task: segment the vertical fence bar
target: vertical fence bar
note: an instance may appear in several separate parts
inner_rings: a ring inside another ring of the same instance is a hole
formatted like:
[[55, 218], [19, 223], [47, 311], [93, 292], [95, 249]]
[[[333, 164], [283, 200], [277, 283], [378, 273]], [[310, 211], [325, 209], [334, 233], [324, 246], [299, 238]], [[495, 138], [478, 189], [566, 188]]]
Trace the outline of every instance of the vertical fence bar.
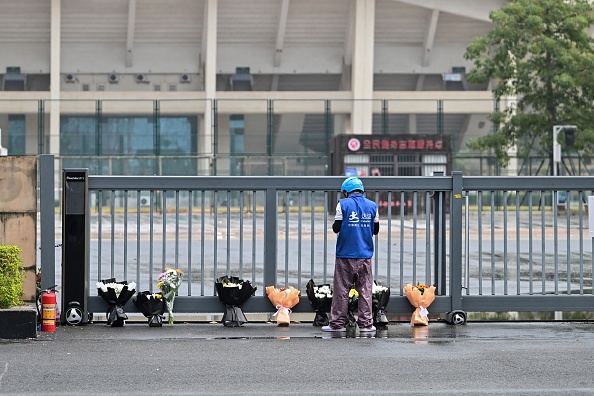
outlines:
[[515, 192], [516, 196], [516, 294], [519, 295], [521, 294], [521, 284], [520, 286], [521, 272], [520, 260], [521, 246], [520, 217], [520, 192], [516, 190]]
[[302, 256], [301, 251], [302, 253], [302, 224], [303, 196], [302, 191], [298, 191], [298, 239], [297, 243], [298, 249], [297, 248], [298, 253], [297, 264], [298, 280], [298, 284], [297, 288], [301, 291], [302, 277], [301, 269], [302, 261]]
[[289, 224], [290, 219], [289, 218], [289, 203], [290, 195], [289, 197], [290, 192], [285, 190], [285, 200], [284, 204], [285, 218], [285, 287], [289, 287], [289, 235], [290, 231]]
[[[139, 290], [143, 290], [140, 285], [141, 285], [140, 280], [140, 272], [141, 254], [140, 256], [141, 248], [141, 229], [140, 225], [141, 221], [140, 212], [140, 190], [137, 190], [136, 203], [136, 282]], [[152, 281], [148, 284], [148, 290], [152, 292], [153, 288]]]
[[[38, 159], [40, 191], [39, 189], [40, 221], [40, 228], [41, 238], [40, 245], [41, 251], [40, 255], [41, 261], [41, 272], [42, 280], [41, 289], [45, 290], [56, 284], [55, 273], [56, 264], [55, 259], [56, 240], [55, 237], [55, 228], [54, 189], [54, 155], [42, 154]], [[40, 107], [44, 102], [40, 100]]]
[[571, 203], [570, 196], [571, 191], [566, 191], [566, 252], [566, 258], [567, 262], [566, 266], [567, 274], [567, 295], [571, 294], [571, 227], [570, 218], [571, 210], [570, 201]]
[[[324, 283], [328, 282], [327, 281], [327, 273], [328, 261], [327, 257], [328, 251], [328, 223], [327, 219], [324, 219], [324, 228], [323, 226], [324, 234], [323, 240], [324, 242], [324, 248], [323, 271], [323, 275]], [[328, 205], [329, 195], [326, 190], [324, 193], [324, 217], [328, 212]], [[312, 229], [313, 231], [313, 226]]]
[[[590, 269], [592, 276], [592, 287], [590, 293], [594, 295], [594, 259], [590, 260]], [[591, 243], [590, 248], [591, 249], [590, 251], [594, 253], [594, 238], [590, 238]], [[590, 194], [594, 194], [594, 192], [590, 191]], [[590, 210], [589, 206], [588, 209], [589, 210]]]
[[502, 199], [504, 207], [503, 224], [503, 236], [504, 242], [503, 240], [504, 255], [503, 259], [504, 263], [503, 276], [504, 289], [503, 294], [508, 295], [508, 244], [507, 232], [508, 230], [508, 214], [507, 191], [504, 191]]
[[462, 172], [456, 171], [452, 173], [451, 215], [450, 220], [450, 282], [449, 293], [451, 297], [451, 311], [462, 309], [462, 206], [464, 202], [462, 195]]
[[239, 278], [243, 280], [243, 264], [244, 242], [244, 195], [245, 197], [244, 191], [239, 191]]
[[491, 238], [490, 242], [491, 246], [491, 295], [495, 295], [495, 253], [494, 255], [495, 249], [495, 218], [494, 214], [495, 208], [495, 192], [491, 190], [490, 195], [490, 218]]
[[[377, 279], [379, 275], [379, 258], [377, 252], [377, 248], [379, 245], [379, 239], [378, 235], [373, 236], [374, 242], [374, 246], [376, 247], [376, 251], [374, 255], [374, 271], [373, 269], [374, 278]], [[376, 203], [379, 202], [379, 193], [377, 190], [375, 193], [374, 200]], [[390, 210], [388, 207], [388, 211]], [[387, 262], [389, 263], [389, 259]], [[389, 252], [389, 247], [388, 250]]]
[[[439, 295], [445, 295], [447, 290], [446, 279], [446, 248], [445, 239], [447, 231], [445, 221], [446, 216], [445, 207], [445, 191], [438, 191], [437, 193], [435, 202], [438, 209], [435, 212], [435, 217], [434, 222], [436, 226], [433, 235], [434, 235], [435, 255], [435, 275], [437, 282]], [[434, 175], [443, 176], [443, 172], [434, 172]]]
[[162, 195], [162, 245], [163, 243], [162, 250], [162, 261], [161, 259], [162, 267], [162, 272], [169, 266], [166, 262], [167, 258], [167, 228], [167, 190], [162, 190], [161, 197]]
[[482, 278], [483, 274], [482, 267], [482, 198], [482, 191], [477, 191], [478, 209], [477, 208], [478, 234], [478, 294], [481, 295], [483, 294], [482, 289]]
[[[215, 280], [218, 278], [218, 192], [216, 189], [214, 192], [214, 200], [212, 204], [214, 209], [213, 214], [214, 215], [213, 222], [213, 276]], [[216, 294], [216, 289], [214, 293]]]
[[188, 222], [187, 251], [187, 268], [188, 290], [188, 296], [192, 296], [192, 285], [193, 281], [192, 264], [192, 231], [193, 223], [192, 225], [193, 217], [193, 190], [188, 190]]
[[[580, 295], [584, 295], [584, 262], [583, 258], [584, 248], [583, 232], [580, 231], [584, 229], [583, 228], [584, 200], [588, 198], [584, 196], [584, 192], [580, 190], [578, 194], [579, 200], [579, 231], [580, 229], [579, 236], [579, 265], [580, 271], [579, 269], [580, 275]], [[593, 286], [594, 289], [594, 283]]]
[[252, 204], [252, 261], [251, 265], [252, 279], [252, 285], [256, 285], [256, 229], [257, 231], [256, 225], [257, 205], [256, 200], [257, 202], [257, 195], [256, 191], [252, 191], [252, 197], [253, 195]]
[[400, 295], [403, 295], [404, 281], [404, 232], [405, 210], [404, 205], [405, 199], [405, 195], [404, 191], [400, 191], [400, 225], [399, 248], [400, 255], [399, 260], [399, 271], [400, 269], [399, 278], [400, 276], [399, 283], [399, 289]]
[[277, 266], [277, 244], [278, 226], [277, 222], [278, 202], [277, 190], [273, 188], [268, 188], [265, 190], [264, 229], [264, 263], [263, 278], [264, 286], [276, 286], [277, 282], [276, 276]]
[[466, 242], [465, 249], [465, 262], [466, 264], [465, 269], [466, 295], [470, 295], [470, 225], [469, 202], [469, 198], [467, 194], [464, 198], [465, 198], [465, 238]]
[[[431, 255], [432, 239], [431, 226], [434, 214], [431, 210], [432, 200], [430, 192], [426, 192], [426, 199], [425, 210], [426, 220], [425, 235], [426, 243], [425, 266], [425, 277], [424, 284], [430, 284], [432, 277]], [[414, 234], [417, 235], [417, 226], [415, 222], [414, 230]], [[433, 251], [434, 256], [438, 254], [437, 251]], [[439, 286], [436, 282], [435, 286], [438, 288]], [[436, 277], [438, 272], [436, 270]], [[434, 246], [437, 248], [437, 245]], [[440, 292], [438, 291], [436, 294]], [[416, 240], [415, 243], [416, 246]]]
[[541, 255], [541, 294], [546, 294], [546, 287], [545, 283], [546, 279], [546, 269], [545, 265], [546, 251], [546, 233], [545, 200], [545, 192], [541, 190], [540, 192], [541, 202], [541, 250], [542, 248]]
[[[417, 213], [418, 207], [417, 202], [418, 196], [417, 191], [413, 191], [413, 239], [412, 243], [413, 251], [412, 263], [413, 267], [413, 285], [418, 284], [417, 277], [417, 260], [416, 262], [417, 254], [417, 222], [418, 218]], [[426, 252], [430, 252], [430, 247], [428, 239], [426, 237]], [[430, 209], [430, 202], [428, 202], [428, 197], [426, 194], [426, 203], [425, 207]], [[427, 217], [426, 230], [430, 228], [429, 220]], [[426, 261], [426, 268], [430, 264]], [[429, 212], [426, 210], [427, 214]]]
[[98, 224], [97, 250], [98, 262], [97, 260], [98, 274], [98, 280], [102, 280], [102, 264], [101, 266], [102, 260], [102, 218], [103, 196], [103, 190], [98, 190], [97, 192], [98, 210], [98, 214], [97, 218]]
[[128, 254], [127, 250], [128, 246], [128, 190], [124, 190], [124, 204], [123, 223], [124, 221], [123, 228], [123, 251], [124, 273], [124, 279], [128, 281]]
[[387, 238], [387, 243], [388, 247], [387, 252], [387, 264], [386, 269], [387, 287], [390, 287], [391, 272], [392, 254], [392, 204], [391, 206], [392, 200], [392, 196], [393, 192], [389, 191], [387, 196], [388, 200], [388, 204], [387, 219], [388, 223]]
[[175, 268], [179, 268], [179, 251], [180, 223], [180, 191], [175, 189], [175, 247]]
[[200, 281], [201, 289], [200, 295], [203, 296], [205, 295], [204, 285], [205, 283], [205, 226], [206, 204], [205, 200], [206, 196], [205, 190], [201, 190], [201, 207], [200, 212], [201, 216], [200, 221], [200, 227], [201, 233], [200, 240], [201, 244], [200, 267]]
[[150, 204], [149, 213], [149, 281], [152, 289], [153, 282], [154, 283], [153, 279], [154, 275], [154, 212], [155, 194], [155, 190], [150, 190], [150, 195], [149, 200]]
[[111, 190], [110, 195], [110, 226], [111, 224], [110, 241], [111, 248], [110, 255], [110, 263], [111, 277], [114, 278], [115, 276], [115, 248], [114, 250], [115, 242], [115, 190]]
[[[315, 280], [315, 247], [314, 249], [315, 243], [315, 234], [314, 221], [315, 214], [314, 191], [310, 191], [310, 244], [311, 248], [310, 257], [310, 277]], [[326, 283], [326, 279], [323, 277], [323, 283]]]
[[[558, 226], [558, 191], [553, 191], [554, 200], [552, 203], [553, 214], [554, 248], [553, 250], [554, 254], [554, 293], [555, 295], [559, 294], [559, 264], [558, 255], [559, 249]], [[546, 236], [547, 235], [543, 236], [543, 240], [546, 240]]]
[[[533, 233], [529, 232], [529, 275], [529, 293], [531, 296], [534, 292], [533, 286], [534, 280], [533, 257]], [[529, 205], [528, 212], [529, 216], [528, 222], [529, 230], [532, 230], [533, 220], [533, 191], [529, 191], [528, 194], [529, 201], [528, 204]]]
[[226, 210], [226, 275], [231, 277], [230, 270], [230, 265], [231, 243], [231, 218], [230, 213], [231, 203], [230, 190], [226, 190], [226, 203], [227, 201]]

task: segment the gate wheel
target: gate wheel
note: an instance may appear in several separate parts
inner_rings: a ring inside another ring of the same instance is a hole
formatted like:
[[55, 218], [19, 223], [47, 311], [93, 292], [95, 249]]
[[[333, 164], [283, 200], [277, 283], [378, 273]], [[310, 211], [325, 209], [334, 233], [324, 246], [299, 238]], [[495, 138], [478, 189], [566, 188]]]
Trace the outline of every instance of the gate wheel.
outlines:
[[462, 311], [453, 311], [448, 315], [450, 324], [455, 325], [463, 325], [467, 323], [467, 317], [466, 312]]
[[78, 325], [82, 322], [83, 318], [83, 314], [82, 310], [79, 306], [75, 305], [69, 305], [65, 312], [65, 319], [66, 323], [73, 326]]

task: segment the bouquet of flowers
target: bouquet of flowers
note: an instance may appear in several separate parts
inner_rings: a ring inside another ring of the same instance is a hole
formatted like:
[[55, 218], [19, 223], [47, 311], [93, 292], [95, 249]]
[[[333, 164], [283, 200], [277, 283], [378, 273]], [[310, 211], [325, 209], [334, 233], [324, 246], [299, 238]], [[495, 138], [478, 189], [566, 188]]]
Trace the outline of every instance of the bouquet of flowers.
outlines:
[[324, 284], [316, 286], [312, 278], [310, 279], [306, 286], [306, 292], [310, 303], [315, 311], [315, 317], [313, 323], [314, 326], [323, 326], [328, 325], [329, 321], [327, 312], [330, 312], [332, 301], [332, 290], [330, 284]]
[[236, 327], [241, 326], [248, 321], [240, 307], [254, 294], [258, 287], [253, 287], [249, 281], [245, 281], [236, 277], [223, 276], [215, 280], [215, 287], [221, 303], [225, 304], [225, 312], [222, 318], [222, 322], [224, 326], [229, 326]]
[[278, 311], [273, 315], [277, 317], [277, 326], [290, 326], [290, 316], [291, 310], [299, 301], [300, 291], [291, 286], [288, 288], [276, 288], [273, 286], [269, 286], [265, 288], [269, 299]]
[[136, 283], [132, 281], [129, 285], [126, 281], [116, 282], [115, 278], [109, 278], [111, 279], [102, 280], [95, 285], [97, 285], [98, 293], [109, 306], [109, 307], [106, 313], [107, 319], [107, 325], [113, 327], [121, 327], [124, 325], [124, 321], [128, 319], [128, 317], [123, 308], [127, 301], [134, 295], [135, 291]]
[[385, 309], [388, 303], [390, 296], [390, 288], [380, 285], [374, 281], [372, 292], [372, 299], [373, 321], [375, 326], [384, 326], [390, 323], [389, 322], [385, 314]]
[[358, 313], [358, 302], [359, 294], [354, 285], [350, 289], [348, 296], [348, 313], [347, 317], [348, 321], [347, 326], [350, 327], [355, 327], [356, 323], [355, 314]]
[[416, 325], [421, 325], [428, 326], [428, 306], [435, 300], [435, 286], [427, 286], [421, 283], [419, 283], [416, 287], [411, 284], [407, 284], [404, 288], [404, 292], [411, 305], [416, 308], [411, 318], [411, 324]]
[[165, 301], [168, 314], [168, 323], [171, 327], [174, 322], [173, 309], [175, 296], [182, 282], [183, 272], [178, 269], [165, 268], [165, 271], [158, 276], [157, 282], [157, 287], [162, 291], [162, 295]]
[[161, 327], [165, 308], [165, 303], [161, 293], [151, 293], [149, 290], [144, 292], [139, 292], [133, 301], [144, 316], [148, 318], [148, 323], [149, 327]]

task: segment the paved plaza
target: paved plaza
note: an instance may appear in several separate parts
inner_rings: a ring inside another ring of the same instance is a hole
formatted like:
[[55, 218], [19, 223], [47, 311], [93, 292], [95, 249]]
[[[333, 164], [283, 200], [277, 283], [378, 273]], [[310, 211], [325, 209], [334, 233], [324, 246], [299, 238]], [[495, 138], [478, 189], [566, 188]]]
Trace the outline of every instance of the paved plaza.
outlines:
[[77, 327], [60, 326], [55, 333], [42, 333], [35, 339], [16, 341], [0, 341], [0, 395], [220, 395], [408, 395], [419, 394], [462, 395], [594, 395], [594, 356], [594, 324], [583, 322], [492, 323], [476, 322], [454, 327], [441, 322], [431, 322], [428, 327], [411, 326], [407, 323], [392, 323], [372, 336], [364, 337], [355, 329], [339, 335], [323, 333], [310, 323], [293, 323], [288, 327], [278, 327], [273, 323], [251, 322], [239, 328], [226, 327], [218, 323], [176, 323], [173, 327], [151, 328], [142, 323], [127, 324], [121, 328], [112, 328], [100, 323]]

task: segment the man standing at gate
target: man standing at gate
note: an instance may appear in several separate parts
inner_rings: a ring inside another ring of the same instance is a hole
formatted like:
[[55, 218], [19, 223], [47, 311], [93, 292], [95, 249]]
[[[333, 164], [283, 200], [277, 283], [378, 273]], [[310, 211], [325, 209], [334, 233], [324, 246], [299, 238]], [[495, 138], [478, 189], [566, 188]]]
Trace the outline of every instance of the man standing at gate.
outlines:
[[363, 196], [364, 188], [362, 181], [356, 177], [349, 177], [342, 184], [341, 191], [344, 197], [337, 203], [335, 218], [332, 227], [334, 232], [338, 234], [336, 246], [336, 254], [333, 284], [333, 297], [329, 325], [322, 327], [322, 331], [329, 332], [345, 332], [348, 319], [348, 296], [353, 284], [359, 295], [357, 324], [361, 333], [372, 333], [377, 329], [373, 326], [372, 299], [373, 277], [371, 259], [374, 253], [373, 235], [379, 234], [379, 217], [376, 203]]

